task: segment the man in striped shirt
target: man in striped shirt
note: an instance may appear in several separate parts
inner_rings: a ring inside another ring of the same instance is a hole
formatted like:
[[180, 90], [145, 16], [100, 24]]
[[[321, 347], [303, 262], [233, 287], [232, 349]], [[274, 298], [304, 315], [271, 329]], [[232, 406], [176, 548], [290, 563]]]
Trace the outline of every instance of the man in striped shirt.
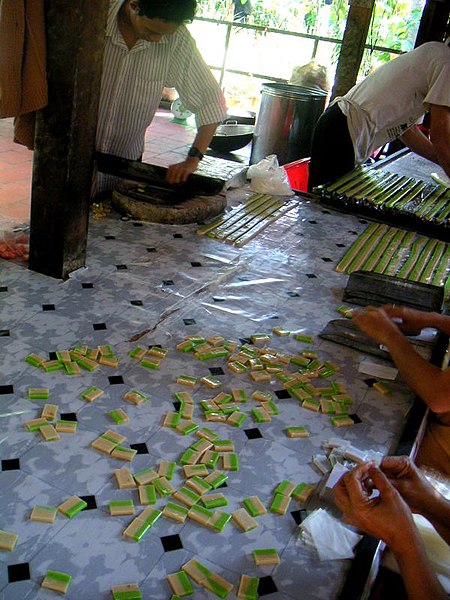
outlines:
[[[184, 182], [190, 174], [195, 171], [214, 134], [218, 124], [226, 118], [225, 100], [218, 84], [199, 52], [193, 39], [184, 24], [193, 20], [196, 7], [196, 0], [111, 0], [106, 30], [105, 47], [96, 140], [96, 151], [136, 160], [143, 154], [145, 133], [153, 118], [158, 107], [164, 87], [175, 87], [184, 105], [196, 116], [197, 134], [185, 161], [169, 166], [167, 178], [170, 183]], [[112, 190], [118, 178], [98, 173], [93, 188], [93, 194]]]

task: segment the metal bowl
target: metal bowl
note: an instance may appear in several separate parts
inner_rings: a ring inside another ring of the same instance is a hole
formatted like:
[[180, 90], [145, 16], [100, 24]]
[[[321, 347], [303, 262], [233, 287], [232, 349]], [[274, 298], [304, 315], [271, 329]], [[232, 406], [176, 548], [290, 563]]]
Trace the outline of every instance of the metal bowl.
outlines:
[[227, 123], [218, 126], [217, 130], [210, 143], [209, 147], [219, 152], [230, 152], [244, 147], [252, 140], [254, 131], [254, 125], [237, 124], [233, 123]]

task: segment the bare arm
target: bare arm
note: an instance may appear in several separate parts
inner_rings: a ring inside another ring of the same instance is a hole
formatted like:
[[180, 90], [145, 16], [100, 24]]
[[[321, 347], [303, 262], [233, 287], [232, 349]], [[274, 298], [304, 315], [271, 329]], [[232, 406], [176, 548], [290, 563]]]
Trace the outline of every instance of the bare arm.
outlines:
[[430, 140], [436, 152], [440, 166], [441, 166], [450, 178], [450, 108], [445, 106], [431, 105], [430, 110], [431, 119]]
[[435, 105], [430, 105], [430, 116], [431, 118], [430, 139], [416, 127], [412, 127], [405, 132], [400, 138], [413, 152], [441, 166], [450, 178], [450, 107]]
[[[411, 513], [399, 494], [379, 469], [368, 463], [357, 467], [343, 476], [334, 489], [336, 505], [342, 510], [345, 522], [355, 526], [364, 532], [383, 540], [389, 547], [397, 560], [409, 600], [421, 600], [426, 597], [435, 600], [442, 600], [447, 597], [436, 576], [426, 556], [422, 540], [413, 521]], [[370, 499], [373, 487], [379, 490], [379, 497]]]
[[[420, 396], [434, 413], [444, 413], [450, 411], [450, 369], [443, 371], [420, 356], [415, 350], [413, 346], [406, 338], [398, 326], [389, 318], [401, 314], [394, 308], [387, 311], [380, 308], [373, 308], [369, 307], [364, 311], [356, 311], [353, 317], [360, 329], [379, 343], [387, 347], [394, 362], [405, 382]], [[422, 325], [417, 315], [416, 323], [419, 330], [426, 326], [442, 327], [445, 331], [449, 331], [449, 321], [436, 313], [424, 313]]]
[[[187, 180], [188, 176], [196, 170], [200, 161], [197, 157], [188, 157], [184, 161], [169, 166], [166, 179], [167, 179], [168, 183], [181, 183]], [[214, 123], [212, 124], [204, 125], [199, 127], [192, 146], [198, 149], [203, 154], [205, 153], [214, 134], [219, 123]]]

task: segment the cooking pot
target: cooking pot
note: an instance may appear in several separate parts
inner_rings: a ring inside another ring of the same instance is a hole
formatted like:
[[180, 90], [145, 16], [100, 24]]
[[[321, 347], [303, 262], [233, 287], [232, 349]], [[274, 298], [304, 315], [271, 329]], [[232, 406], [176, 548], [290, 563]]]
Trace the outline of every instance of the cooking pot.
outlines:
[[210, 142], [209, 147], [219, 152], [230, 152], [242, 148], [248, 144], [253, 139], [254, 126], [228, 122], [218, 126], [215, 134]]

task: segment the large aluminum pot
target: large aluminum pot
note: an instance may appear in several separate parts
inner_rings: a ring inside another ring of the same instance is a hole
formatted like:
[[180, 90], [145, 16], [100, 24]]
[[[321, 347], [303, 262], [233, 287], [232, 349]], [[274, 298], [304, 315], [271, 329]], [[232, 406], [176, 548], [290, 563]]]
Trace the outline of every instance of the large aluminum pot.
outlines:
[[270, 154], [277, 154], [280, 166], [302, 158], [309, 157], [313, 132], [317, 121], [325, 108], [327, 93], [318, 89], [279, 83], [267, 83], [262, 85], [262, 96], [253, 139], [250, 164], [255, 164]]

